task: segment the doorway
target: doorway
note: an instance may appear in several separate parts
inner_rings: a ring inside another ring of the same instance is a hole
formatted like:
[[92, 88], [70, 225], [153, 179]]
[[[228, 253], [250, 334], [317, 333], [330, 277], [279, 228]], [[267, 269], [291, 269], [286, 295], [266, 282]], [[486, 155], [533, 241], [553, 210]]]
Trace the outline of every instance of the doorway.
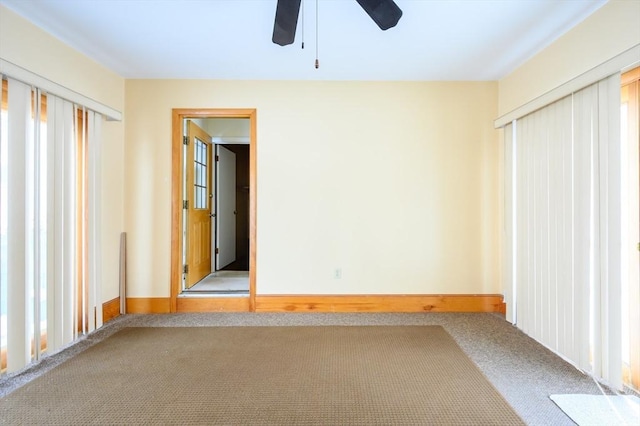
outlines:
[[[171, 312], [249, 311], [255, 311], [256, 246], [256, 110], [234, 109], [173, 109], [172, 187]], [[225, 281], [225, 286], [216, 286], [216, 279], [221, 283]], [[229, 289], [228, 284], [235, 281]]]
[[245, 118], [203, 118], [199, 119], [186, 119], [184, 124], [187, 144], [183, 148], [186, 163], [183, 174], [187, 202], [183, 245], [186, 270], [183, 274], [182, 294], [201, 295], [206, 294], [219, 296], [238, 295], [249, 295], [249, 246], [250, 134], [250, 121]]

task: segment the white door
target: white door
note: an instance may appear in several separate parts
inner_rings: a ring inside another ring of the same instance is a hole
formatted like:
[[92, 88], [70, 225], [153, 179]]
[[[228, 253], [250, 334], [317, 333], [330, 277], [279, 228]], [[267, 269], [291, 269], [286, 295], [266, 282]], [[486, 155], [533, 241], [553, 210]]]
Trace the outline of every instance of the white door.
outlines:
[[217, 192], [216, 232], [216, 270], [220, 270], [236, 260], [236, 154], [221, 145], [217, 145], [216, 180]]

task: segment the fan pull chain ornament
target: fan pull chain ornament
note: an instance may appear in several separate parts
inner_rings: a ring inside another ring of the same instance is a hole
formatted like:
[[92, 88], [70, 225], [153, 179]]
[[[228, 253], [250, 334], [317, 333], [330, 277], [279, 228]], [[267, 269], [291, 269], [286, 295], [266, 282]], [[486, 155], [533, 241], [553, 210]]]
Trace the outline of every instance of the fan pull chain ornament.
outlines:
[[318, 11], [318, 0], [316, 0], [316, 54], [315, 65], [315, 69], [319, 69], [318, 50], [318, 43], [319, 38], [318, 35], [319, 31], [318, 26], [319, 28], [318, 22], [319, 24]]
[[305, 33], [304, 29], [305, 17], [304, 6], [304, 2], [302, 2], [301, 6], [302, 10], [302, 14], [301, 12], [302, 18], [302, 31], [301, 37], [302, 39], [301, 44], [301, 48], [304, 49], [304, 37]]

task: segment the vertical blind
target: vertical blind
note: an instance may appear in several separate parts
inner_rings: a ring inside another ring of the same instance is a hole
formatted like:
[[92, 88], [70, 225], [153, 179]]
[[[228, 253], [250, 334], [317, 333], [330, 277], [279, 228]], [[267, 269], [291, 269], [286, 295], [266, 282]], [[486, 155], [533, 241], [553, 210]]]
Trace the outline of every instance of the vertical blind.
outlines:
[[7, 348], [11, 348], [11, 356], [7, 350], [7, 363], [9, 371], [15, 371], [28, 363], [30, 358], [30, 339], [32, 323], [28, 301], [29, 289], [26, 282], [33, 278], [28, 263], [32, 253], [28, 253], [27, 236], [27, 228], [31, 219], [26, 217], [31, 203], [27, 195], [27, 184], [32, 183], [27, 174], [27, 159], [28, 145], [33, 141], [31, 119], [31, 88], [23, 84], [10, 82], [10, 90], [8, 90], [8, 104], [12, 106], [9, 111], [7, 128], [8, 140], [6, 169], [7, 173], [7, 227], [6, 234], [7, 264], [2, 266], [6, 268], [7, 284], [6, 320]]
[[620, 76], [616, 74], [521, 118], [505, 126], [505, 300], [510, 306], [506, 317], [526, 333], [587, 372], [617, 388], [622, 388], [621, 363], [620, 307], [621, 269], [621, 213]]
[[3, 150], [2, 167], [7, 169], [0, 180], [4, 203], [0, 206], [0, 217], [3, 223], [2, 236], [2, 268], [6, 270], [0, 283], [6, 299], [1, 304], [0, 328], [7, 333], [0, 339], [7, 372], [18, 371], [41, 356], [42, 351], [54, 353], [77, 338], [78, 334], [89, 332], [102, 325], [100, 243], [100, 208], [101, 190], [100, 149], [101, 115], [8, 77], [6, 107], [3, 101], [3, 125]]

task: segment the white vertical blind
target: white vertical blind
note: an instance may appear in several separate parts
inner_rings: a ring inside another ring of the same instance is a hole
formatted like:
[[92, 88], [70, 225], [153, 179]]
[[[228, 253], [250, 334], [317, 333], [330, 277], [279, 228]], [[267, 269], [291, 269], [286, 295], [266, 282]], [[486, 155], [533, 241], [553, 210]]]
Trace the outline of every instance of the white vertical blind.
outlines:
[[[7, 294], [7, 372], [22, 370], [31, 360], [39, 358], [41, 348], [40, 335], [46, 336], [46, 351], [51, 354], [76, 339], [80, 325], [83, 332], [91, 332], [102, 325], [101, 282], [101, 137], [102, 115], [91, 111], [80, 110], [72, 103], [51, 95], [46, 95], [46, 121], [40, 119], [40, 91], [18, 81], [8, 79], [8, 138], [2, 143], [7, 145], [7, 197], [9, 201], [6, 208], [8, 259], [6, 290]], [[79, 146], [86, 148], [86, 161], [78, 162]], [[84, 315], [78, 318], [78, 302], [83, 302]], [[84, 219], [77, 212], [87, 210], [86, 228]], [[81, 134], [84, 140], [78, 140], [80, 120], [83, 127]], [[77, 193], [84, 190], [86, 185], [86, 200]], [[78, 235], [83, 235], [82, 244], [78, 248]], [[86, 271], [78, 272], [79, 266], [86, 267]], [[86, 252], [88, 257], [83, 261], [81, 255]], [[78, 119], [79, 111], [84, 118]]]
[[556, 221], [555, 245], [556, 249], [556, 303], [555, 308], [557, 312], [557, 351], [570, 359], [575, 352], [574, 337], [575, 330], [574, 321], [575, 306], [573, 302], [574, 286], [573, 270], [574, 250], [573, 240], [574, 236], [574, 176], [573, 143], [573, 130], [571, 124], [573, 109], [573, 101], [571, 97], [566, 97], [557, 104], [555, 134], [556, 138], [554, 156], [553, 179], [551, 189], [553, 193]]
[[48, 246], [52, 252], [48, 253], [49, 264], [48, 301], [48, 311], [47, 332], [49, 349], [54, 352], [72, 341], [74, 337], [74, 295], [77, 284], [75, 269], [75, 203], [76, 181], [75, 175], [76, 137], [74, 129], [74, 108], [72, 104], [54, 96], [48, 95], [47, 106], [48, 145], [51, 152], [48, 152], [48, 160], [52, 170], [48, 170], [54, 184], [48, 198], [48, 202], [51, 207], [49, 222], [52, 238]]
[[622, 377], [620, 373], [622, 369], [621, 302], [622, 258], [622, 165], [620, 104], [620, 75], [615, 75], [598, 83], [599, 139], [599, 150], [600, 230], [600, 277], [596, 291], [599, 295], [600, 303], [595, 307], [600, 309], [601, 332], [594, 335], [594, 358], [600, 362], [594, 365], [595, 374], [618, 388], [622, 388]]
[[514, 177], [516, 189], [516, 200], [513, 214], [516, 239], [514, 249], [516, 254], [515, 265], [516, 310], [517, 314], [516, 323], [525, 333], [529, 333], [529, 323], [534, 319], [534, 312], [530, 312], [529, 280], [531, 275], [529, 271], [533, 257], [529, 249], [529, 218], [531, 214], [529, 203], [531, 199], [530, 188], [528, 183], [530, 171], [529, 158], [530, 144], [526, 143], [523, 135], [528, 134], [530, 127], [527, 119], [517, 123], [515, 166], [517, 173]]
[[[54, 352], [62, 346], [61, 338], [62, 334], [61, 322], [56, 323], [56, 307], [60, 300], [62, 284], [62, 277], [61, 268], [58, 264], [62, 251], [61, 243], [62, 239], [61, 210], [61, 201], [55, 196], [60, 194], [61, 186], [61, 169], [54, 166], [62, 162], [62, 153], [55, 143], [55, 127], [50, 127], [47, 132], [47, 180], [50, 184], [48, 188], [46, 202], [48, 212], [46, 225], [48, 234], [47, 245], [46, 276], [47, 284], [47, 345]], [[55, 98], [46, 96], [48, 122], [54, 123], [58, 107]]]
[[27, 238], [31, 224], [26, 216], [28, 169], [27, 146], [33, 142], [31, 119], [31, 87], [10, 79], [8, 90], [8, 144], [7, 181], [8, 200], [7, 211], [8, 219], [7, 236], [7, 277], [8, 281], [7, 298], [7, 372], [14, 372], [24, 367], [30, 360], [30, 333], [32, 326], [32, 319], [29, 315], [28, 298], [28, 279], [30, 275], [27, 269], [28, 260], [27, 251], [31, 248]]
[[102, 171], [100, 165], [101, 133], [102, 115], [89, 110], [87, 123], [88, 135], [87, 139], [88, 159], [88, 183], [89, 187], [88, 194], [89, 226], [88, 233], [88, 255], [89, 281], [92, 285], [88, 285], [88, 331], [92, 331], [102, 325], [101, 293], [102, 289], [101, 276], [101, 270], [102, 266], [100, 252], [102, 240], [101, 235], [101, 175]]
[[[74, 276], [73, 280], [65, 279], [64, 283], [65, 289], [65, 300], [68, 304], [63, 308], [63, 339], [67, 342], [73, 341], [77, 337], [81, 320], [75, 310], [78, 305], [78, 301], [82, 296], [77, 278], [83, 279], [80, 263], [82, 259], [82, 254], [78, 252], [78, 231], [81, 231], [84, 225], [82, 218], [77, 218], [78, 202], [80, 198], [79, 193], [82, 189], [77, 182], [79, 173], [77, 165], [78, 154], [77, 150], [78, 144], [77, 135], [79, 134], [78, 109], [76, 105], [65, 103], [65, 112], [70, 114], [73, 125], [71, 129], [74, 136], [64, 139], [64, 153], [67, 166], [65, 170], [63, 186], [65, 186], [64, 199], [65, 212], [64, 221], [65, 233], [69, 231], [68, 237], [64, 241], [64, 260], [66, 277]], [[84, 241], [82, 243], [80, 250], [84, 250]], [[67, 306], [75, 306], [72, 310]], [[66, 171], [73, 171], [73, 174]]]
[[[616, 387], [621, 388], [620, 284], [621, 276], [621, 183], [619, 74], [608, 78], [530, 114], [505, 127], [505, 177], [512, 181], [505, 184], [506, 270], [505, 293], [515, 300], [515, 311], [510, 318], [526, 333], [571, 361], [577, 366]], [[511, 138], [512, 126], [516, 129]]]
[[590, 315], [593, 311], [591, 295], [591, 289], [593, 281], [594, 266], [593, 262], [595, 241], [593, 208], [596, 201], [594, 197], [593, 187], [594, 183], [594, 138], [597, 134], [594, 105], [596, 89], [593, 85], [574, 94], [573, 119], [574, 145], [574, 213], [573, 270], [574, 280], [573, 284], [574, 326], [574, 360], [577, 366], [586, 371], [590, 371], [589, 347], [590, 343]]
[[515, 258], [514, 245], [515, 234], [513, 225], [514, 221], [514, 212], [513, 205], [515, 201], [515, 194], [513, 182], [513, 176], [515, 172], [515, 165], [513, 159], [515, 151], [513, 134], [514, 128], [514, 124], [510, 123], [504, 127], [504, 163], [505, 167], [504, 172], [504, 209], [505, 215], [504, 232], [505, 250], [507, 256], [504, 262], [504, 299], [506, 306], [506, 319], [513, 324], [516, 322], [516, 314], [514, 281], [514, 262]]
[[[32, 349], [33, 355], [36, 360], [40, 358], [41, 352], [40, 291], [41, 278], [40, 274], [41, 266], [40, 260], [42, 235], [42, 229], [40, 221], [41, 215], [40, 203], [41, 193], [47, 191], [41, 185], [40, 175], [42, 170], [40, 162], [40, 153], [42, 149], [40, 137], [41, 102], [33, 102], [32, 120], [33, 136], [27, 144], [27, 157], [30, 163], [26, 193], [27, 193], [27, 218], [31, 223], [27, 237], [32, 246], [28, 254], [29, 263], [27, 269], [31, 277], [27, 280], [31, 285], [28, 289], [33, 302], [26, 305], [33, 310], [29, 314], [32, 319], [32, 333], [33, 342]], [[32, 94], [34, 100], [39, 99], [40, 92], [36, 89]]]

